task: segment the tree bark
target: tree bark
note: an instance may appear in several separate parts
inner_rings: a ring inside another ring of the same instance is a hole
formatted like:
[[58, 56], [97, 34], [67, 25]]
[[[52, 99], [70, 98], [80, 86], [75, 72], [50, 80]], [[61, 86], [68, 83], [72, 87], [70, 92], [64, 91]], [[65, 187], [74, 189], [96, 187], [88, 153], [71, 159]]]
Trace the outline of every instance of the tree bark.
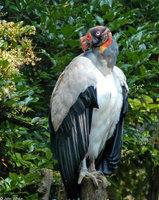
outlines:
[[[101, 182], [102, 178], [101, 176], [99, 181], [98, 179], [98, 187], [96, 187], [90, 178], [85, 177], [82, 182], [81, 187], [81, 200], [106, 200], [108, 196], [106, 188], [111, 184], [106, 180], [106, 182], [104, 179], [106, 177], [103, 177], [103, 178], [104, 181], [102, 181]], [[67, 200], [66, 195], [66, 194], [63, 183], [61, 182], [59, 190], [58, 199], [59, 200]], [[102, 183], [104, 182], [104, 184]]]
[[[107, 181], [104, 185], [103, 182], [104, 181], [98, 181], [98, 187], [96, 187], [90, 178], [85, 178], [82, 183], [81, 186], [81, 200], [106, 200], [108, 196], [106, 188], [111, 184]], [[102, 179], [102, 176], [101, 177]]]
[[67, 198], [65, 188], [63, 182], [62, 184], [62, 179], [60, 182], [58, 196], [58, 200], [67, 200]]
[[151, 178], [150, 177], [150, 181], [149, 183], [150, 187], [148, 195], [148, 200], [159, 200], [159, 168], [158, 164], [155, 168], [154, 172]]
[[[150, 200], [159, 200], [159, 165], [157, 165], [154, 170], [154, 173], [151, 175], [149, 183], [150, 186], [147, 199]], [[154, 135], [155, 143], [155, 147], [159, 152], [159, 137], [156, 133], [156, 135]], [[159, 127], [158, 126], [157, 131], [159, 131]]]
[[48, 200], [49, 198], [50, 189], [53, 181], [53, 171], [50, 169], [43, 168], [41, 171], [42, 180], [41, 181], [39, 185], [39, 188], [37, 189], [38, 195], [38, 199], [41, 200]]

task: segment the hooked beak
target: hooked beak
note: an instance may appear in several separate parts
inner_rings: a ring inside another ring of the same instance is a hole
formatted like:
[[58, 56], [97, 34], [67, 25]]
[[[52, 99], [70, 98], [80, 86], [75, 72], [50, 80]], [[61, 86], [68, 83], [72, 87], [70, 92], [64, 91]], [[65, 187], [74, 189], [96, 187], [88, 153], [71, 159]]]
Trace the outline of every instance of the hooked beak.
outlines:
[[93, 40], [91, 35], [89, 32], [88, 34], [80, 38], [80, 41], [82, 48], [83, 51], [89, 50], [87, 49], [92, 47], [92, 40]]

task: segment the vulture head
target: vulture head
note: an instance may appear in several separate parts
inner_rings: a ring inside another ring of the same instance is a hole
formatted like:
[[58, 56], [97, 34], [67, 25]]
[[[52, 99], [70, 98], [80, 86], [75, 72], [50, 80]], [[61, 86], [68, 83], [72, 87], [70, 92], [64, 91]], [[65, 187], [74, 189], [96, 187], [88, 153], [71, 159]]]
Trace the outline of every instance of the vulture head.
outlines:
[[[116, 62], [118, 54], [118, 46], [115, 40], [112, 39], [112, 35], [109, 29], [109, 28], [102, 26], [96, 26], [90, 29], [89, 29], [86, 35], [80, 38], [81, 45], [82, 49], [85, 53], [83, 54], [86, 55], [93, 60], [92, 57], [92, 54], [88, 54], [88, 52], [93, 52], [93, 56], [96, 56], [96, 59], [94, 59], [95, 62], [93, 63], [98, 63], [98, 61], [101, 63], [105, 63], [103, 67], [107, 66], [110, 70], [111, 69], [116, 65]], [[91, 47], [91, 50], [89, 51], [86, 50], [90, 49]]]
[[97, 26], [95, 27], [94, 27], [88, 30], [87, 34], [84, 36], [80, 38], [81, 46], [82, 46], [82, 50], [85, 51], [89, 49], [89, 48], [98, 47], [101, 52], [105, 52], [104, 51], [112, 42], [112, 35], [110, 31], [107, 27], [101, 26]]

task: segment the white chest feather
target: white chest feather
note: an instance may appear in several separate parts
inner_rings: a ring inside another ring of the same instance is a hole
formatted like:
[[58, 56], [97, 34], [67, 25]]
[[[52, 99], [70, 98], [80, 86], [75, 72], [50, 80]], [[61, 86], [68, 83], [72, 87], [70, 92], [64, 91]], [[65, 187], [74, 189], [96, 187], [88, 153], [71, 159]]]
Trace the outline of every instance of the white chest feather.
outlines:
[[122, 104], [123, 99], [122, 96], [122, 92], [119, 80], [113, 72], [112, 72], [105, 77], [100, 73], [98, 74], [97, 91], [97, 99], [99, 107], [99, 109], [95, 109], [93, 110], [93, 114], [91, 130], [89, 141], [89, 145], [88, 154], [86, 154], [90, 157], [93, 156], [97, 157], [103, 148], [105, 144], [106, 140], [107, 140], [112, 136], [116, 126], [119, 120]]

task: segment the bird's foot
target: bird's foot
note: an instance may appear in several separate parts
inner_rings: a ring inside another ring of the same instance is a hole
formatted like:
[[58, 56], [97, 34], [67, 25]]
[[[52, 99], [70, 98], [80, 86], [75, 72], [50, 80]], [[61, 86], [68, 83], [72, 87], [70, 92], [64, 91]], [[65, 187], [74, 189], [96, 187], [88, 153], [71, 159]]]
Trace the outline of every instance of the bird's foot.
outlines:
[[81, 184], [83, 179], [85, 178], [83, 177], [90, 178], [93, 182], [93, 183], [97, 188], [100, 182], [101, 183], [103, 188], [106, 188], [111, 185], [110, 183], [103, 174], [102, 172], [98, 171], [89, 171], [86, 169], [83, 170], [83, 168], [80, 172], [79, 178], [78, 180], [78, 184]]
[[89, 177], [93, 182], [96, 187], [98, 187], [98, 183], [97, 179], [93, 174], [92, 172], [88, 172], [88, 170], [86, 169], [81, 169], [79, 176], [78, 183], [79, 184], [81, 184], [83, 179], [85, 178], [83, 177]]
[[107, 180], [106, 176], [104, 176], [104, 174], [98, 171], [97, 170], [97, 175], [96, 175], [99, 182], [101, 182], [103, 188], [106, 188], [112, 184]]
[[109, 181], [107, 179], [102, 172], [94, 170], [90, 173], [92, 173], [92, 175], [96, 177], [97, 181], [101, 183], [103, 188], [106, 188], [111, 185]]

